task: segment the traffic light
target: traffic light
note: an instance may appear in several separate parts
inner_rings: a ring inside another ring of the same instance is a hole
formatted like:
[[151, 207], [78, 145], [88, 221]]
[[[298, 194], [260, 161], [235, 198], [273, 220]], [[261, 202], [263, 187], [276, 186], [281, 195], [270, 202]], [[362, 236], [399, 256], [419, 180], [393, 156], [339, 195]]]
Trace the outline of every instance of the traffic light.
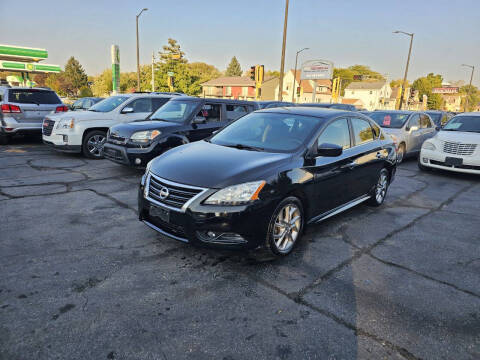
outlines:
[[256, 66], [252, 66], [250, 72], [250, 79], [255, 81], [256, 77]]
[[257, 83], [262, 83], [264, 78], [264, 65], [259, 65], [255, 68], [257, 68], [257, 72], [256, 77], [255, 79]]

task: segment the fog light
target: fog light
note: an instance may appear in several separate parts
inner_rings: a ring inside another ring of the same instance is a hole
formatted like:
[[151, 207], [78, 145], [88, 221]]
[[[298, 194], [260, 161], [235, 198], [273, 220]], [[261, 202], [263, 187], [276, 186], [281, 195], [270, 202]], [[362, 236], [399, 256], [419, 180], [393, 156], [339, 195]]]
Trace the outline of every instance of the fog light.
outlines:
[[63, 135], [63, 142], [67, 143], [68, 141], [68, 135]]
[[429, 159], [428, 158], [424, 158], [421, 160], [425, 163], [428, 163], [429, 161]]
[[207, 234], [207, 236], [212, 238], [216, 237], [216, 234], [214, 232], [210, 231], [208, 231]]
[[138, 165], [142, 164], [141, 163], [141, 159], [140, 158], [136, 158], [135, 160], [135, 164]]

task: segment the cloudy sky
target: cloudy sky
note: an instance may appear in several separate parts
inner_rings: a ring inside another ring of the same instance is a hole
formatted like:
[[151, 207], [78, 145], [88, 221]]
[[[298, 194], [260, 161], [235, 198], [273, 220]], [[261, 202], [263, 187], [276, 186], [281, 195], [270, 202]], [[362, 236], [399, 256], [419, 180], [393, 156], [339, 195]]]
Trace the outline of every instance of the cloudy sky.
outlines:
[[[135, 16], [142, 7], [150, 9], [140, 17], [140, 41], [141, 63], [150, 63], [152, 51], [158, 52], [169, 37], [178, 40], [189, 61], [203, 61], [214, 65], [221, 70], [225, 69], [232, 56], [237, 56], [244, 70], [254, 64], [264, 64], [267, 69], [279, 69], [285, 0], [253, 0], [233, 1], [229, 0], [135, 1], [37, 1], [0, 1], [0, 44], [46, 48], [49, 53], [48, 63], [64, 65], [69, 56], [73, 55], [81, 62], [89, 75], [95, 75], [110, 66], [110, 44], [120, 45], [122, 71], [135, 71]], [[392, 0], [388, 1], [366, 0], [290, 0], [287, 46], [286, 68], [293, 68], [297, 50], [306, 46], [311, 49], [301, 54], [301, 61], [309, 59], [325, 59], [333, 61], [336, 67], [357, 64], [365, 64], [393, 79], [402, 77], [408, 50], [408, 36], [392, 34], [396, 29], [415, 33], [409, 79], [414, 79], [430, 72], [441, 73], [446, 80], [469, 80], [469, 69], [460, 66], [463, 62], [480, 67], [480, 1], [476, 0]], [[474, 83], [480, 86], [480, 72], [476, 73]]]

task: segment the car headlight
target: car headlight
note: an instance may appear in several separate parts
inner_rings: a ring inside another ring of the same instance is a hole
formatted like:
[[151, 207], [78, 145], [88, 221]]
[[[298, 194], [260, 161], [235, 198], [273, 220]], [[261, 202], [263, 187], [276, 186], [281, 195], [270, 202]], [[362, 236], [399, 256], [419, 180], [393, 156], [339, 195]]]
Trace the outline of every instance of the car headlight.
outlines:
[[57, 124], [56, 128], [59, 129], [71, 129], [73, 128], [75, 123], [74, 118], [69, 118], [71, 119], [61, 119]]
[[212, 195], [204, 201], [205, 204], [210, 205], [241, 205], [249, 203], [258, 199], [258, 196], [263, 187], [265, 186], [266, 182], [262, 180], [263, 181], [259, 181], [251, 182], [230, 186], [220, 190]]
[[428, 150], [432, 150], [432, 151], [436, 150], [436, 146], [431, 142], [429, 141], [425, 141], [422, 146], [422, 148]]
[[144, 131], [136, 132], [131, 136], [130, 140], [140, 143], [147, 143], [154, 139], [156, 137], [161, 134], [161, 131], [157, 130], [151, 130], [147, 131]]

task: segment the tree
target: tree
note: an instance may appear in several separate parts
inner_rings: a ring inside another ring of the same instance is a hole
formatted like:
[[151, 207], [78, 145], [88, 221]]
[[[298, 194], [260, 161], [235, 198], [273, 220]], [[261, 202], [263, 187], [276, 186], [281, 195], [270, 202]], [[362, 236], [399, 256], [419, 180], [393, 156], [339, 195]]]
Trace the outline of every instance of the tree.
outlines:
[[231, 60], [230, 64], [228, 66], [226, 71], [225, 76], [241, 76], [242, 74], [242, 70], [240, 64], [235, 56], [231, 59]]
[[372, 81], [377, 80], [385, 80], [385, 78], [379, 73], [370, 69], [368, 66], [362, 65], [354, 65], [347, 68], [334, 68], [333, 75], [334, 78], [340, 77], [341, 81], [341, 95], [344, 96], [344, 90], [351, 82], [356, 81], [363, 81], [361, 80], [354, 80], [355, 75], [361, 75], [365, 81], [372, 80]]
[[65, 89], [69, 95], [77, 95], [80, 89], [84, 87], [88, 86], [88, 77], [85, 72], [79, 61], [73, 57], [70, 57], [65, 66], [65, 70], [63, 75], [66, 83], [68, 83], [68, 89]]
[[185, 58], [184, 57], [185, 53], [181, 50], [180, 46], [177, 42], [177, 41], [171, 38], [168, 39], [168, 44], [162, 47], [163, 51], [159, 53], [160, 57], [160, 62], [169, 62], [173, 60], [174, 60], [181, 63], [187, 63], [187, 59]]
[[443, 80], [442, 76], [438, 74], [434, 75], [433, 73], [429, 73], [426, 77], [421, 77], [415, 80], [412, 85], [412, 89], [418, 91], [419, 98], [422, 99], [423, 95], [427, 95], [427, 105], [428, 109], [441, 109], [443, 105], [443, 99], [440, 94], [436, 94], [432, 93], [432, 89], [436, 87], [441, 87]]
[[269, 78], [273, 77], [278, 78], [280, 77], [280, 72], [275, 70], [267, 70], [265, 74], [265, 78]]
[[462, 109], [463, 109], [465, 105], [465, 98], [468, 97], [468, 105], [467, 109], [464, 110], [467, 111], [474, 111], [477, 105], [479, 104], [480, 100], [480, 93], [478, 88], [473, 85], [463, 85], [459, 90], [460, 94], [464, 95], [464, 98], [462, 98], [462, 105], [461, 103]]
[[[401, 87], [403, 83], [403, 79], [395, 79], [397, 80], [393, 80], [390, 82], [390, 86], [393, 90], [393, 88]], [[410, 84], [407, 79], [406, 84], [406, 88], [409, 88], [410, 86]]]

